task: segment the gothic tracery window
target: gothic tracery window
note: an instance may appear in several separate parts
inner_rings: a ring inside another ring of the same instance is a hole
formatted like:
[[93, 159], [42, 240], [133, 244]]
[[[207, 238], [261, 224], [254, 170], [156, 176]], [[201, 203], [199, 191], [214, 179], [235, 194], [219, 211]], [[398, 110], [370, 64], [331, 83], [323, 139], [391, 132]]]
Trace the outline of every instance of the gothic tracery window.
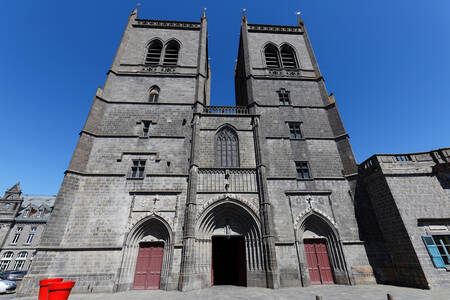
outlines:
[[238, 155], [239, 150], [238, 139], [237, 135], [235, 131], [228, 127], [223, 127], [216, 135], [216, 165], [219, 167], [239, 167], [239, 153]]

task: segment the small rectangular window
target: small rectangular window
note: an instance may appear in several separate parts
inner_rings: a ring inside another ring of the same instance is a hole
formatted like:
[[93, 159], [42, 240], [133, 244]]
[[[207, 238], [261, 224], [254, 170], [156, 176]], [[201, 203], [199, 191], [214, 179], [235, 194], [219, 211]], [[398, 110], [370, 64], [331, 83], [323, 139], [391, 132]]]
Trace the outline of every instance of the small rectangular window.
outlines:
[[17, 231], [20, 232], [23, 230], [23, 227], [17, 227]]
[[148, 137], [149, 133], [149, 130], [151, 123], [150, 121], [145, 121], [141, 122], [143, 123], [143, 131], [142, 136], [144, 137]]
[[37, 230], [37, 227], [31, 227], [31, 231], [34, 232]]
[[20, 234], [18, 233], [16, 233], [12, 241], [12, 244], [17, 244], [18, 240], [19, 240]]
[[26, 239], [26, 244], [30, 244], [32, 241], [34, 237], [34, 233], [30, 233], [28, 236], [27, 241]]
[[130, 177], [133, 178], [140, 178], [140, 179], [144, 178], [145, 165], [146, 161], [147, 160], [133, 160], [132, 163], [131, 172]]
[[290, 92], [283, 88], [282, 88], [278, 91], [277, 91], [279, 99], [279, 104], [282, 105], [290, 105]]
[[23, 266], [24, 266], [25, 260], [16, 260], [13, 270], [18, 271], [22, 270]]
[[310, 175], [309, 168], [307, 162], [295, 162], [296, 166], [297, 176], [298, 179], [307, 179], [311, 178]]
[[289, 123], [290, 137], [290, 139], [301, 139], [302, 137], [301, 131], [300, 127], [301, 123]]

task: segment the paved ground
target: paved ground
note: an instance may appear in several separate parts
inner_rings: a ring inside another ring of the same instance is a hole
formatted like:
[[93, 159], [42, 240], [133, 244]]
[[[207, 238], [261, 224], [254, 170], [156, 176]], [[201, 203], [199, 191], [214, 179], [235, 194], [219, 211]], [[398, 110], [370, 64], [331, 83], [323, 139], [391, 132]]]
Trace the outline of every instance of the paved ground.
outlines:
[[[182, 293], [177, 291], [169, 291], [171, 292], [157, 290], [153, 291], [133, 291], [111, 294], [74, 294], [70, 296], [69, 300], [122, 300], [126, 299], [139, 300], [156, 299], [179, 300], [209, 300], [250, 299], [266, 300], [283, 299], [315, 300], [316, 295], [322, 296], [322, 300], [387, 300], [387, 292], [394, 296], [394, 300], [450, 300], [450, 287], [444, 287], [431, 290], [425, 290], [384, 285], [349, 286], [339, 285], [331, 286], [312, 286], [304, 288], [286, 288], [275, 290], [260, 288], [250, 288], [231, 286], [217, 286], [206, 289]], [[18, 298], [13, 295], [1, 295], [0, 299], [27, 300], [36, 300], [38, 297], [32, 297]]]

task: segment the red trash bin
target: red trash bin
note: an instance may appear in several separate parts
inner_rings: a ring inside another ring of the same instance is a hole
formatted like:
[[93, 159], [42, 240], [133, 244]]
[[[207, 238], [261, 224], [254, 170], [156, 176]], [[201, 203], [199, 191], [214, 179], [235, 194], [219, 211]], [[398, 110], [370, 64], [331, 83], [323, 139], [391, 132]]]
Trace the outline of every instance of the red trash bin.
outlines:
[[40, 280], [40, 288], [39, 293], [38, 300], [47, 300], [48, 294], [48, 287], [50, 283], [60, 282], [63, 281], [63, 278], [50, 278], [46, 279]]
[[48, 288], [48, 300], [67, 300], [70, 294], [71, 290], [75, 284], [75, 281], [64, 281], [66, 282], [61, 282], [51, 283]]

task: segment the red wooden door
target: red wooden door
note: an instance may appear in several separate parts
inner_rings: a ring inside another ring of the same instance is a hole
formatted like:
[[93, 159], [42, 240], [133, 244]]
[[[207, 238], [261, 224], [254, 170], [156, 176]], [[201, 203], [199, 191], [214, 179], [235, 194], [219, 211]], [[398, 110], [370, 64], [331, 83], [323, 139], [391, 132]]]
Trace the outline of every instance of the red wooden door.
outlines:
[[163, 255], [164, 249], [164, 244], [160, 242], [150, 242], [148, 243], [141, 243], [139, 249], [136, 267], [134, 283], [133, 289], [158, 289], [159, 287], [162, 264]]
[[326, 246], [325, 240], [317, 239], [312, 240], [304, 240], [305, 251], [310, 277], [311, 284], [334, 284], [331, 268]]

